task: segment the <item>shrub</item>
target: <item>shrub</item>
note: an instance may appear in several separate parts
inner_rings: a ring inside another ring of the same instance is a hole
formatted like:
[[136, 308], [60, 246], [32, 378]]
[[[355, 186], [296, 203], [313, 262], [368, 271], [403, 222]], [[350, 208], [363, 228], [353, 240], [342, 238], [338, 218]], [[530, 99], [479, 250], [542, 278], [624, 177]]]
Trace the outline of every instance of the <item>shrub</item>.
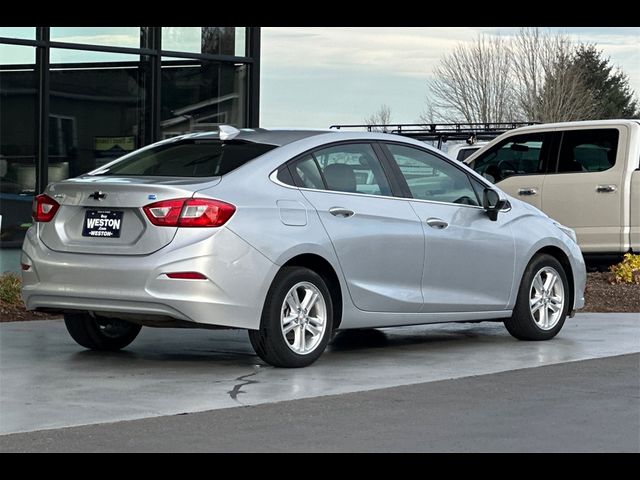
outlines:
[[621, 283], [636, 284], [640, 285], [640, 254], [635, 254], [627, 253], [624, 257], [623, 261], [610, 267], [611, 274], [610, 279], [611, 283], [619, 284]]
[[14, 273], [5, 273], [0, 276], [0, 302], [11, 305], [19, 305], [22, 303], [21, 296], [21, 281], [20, 276]]

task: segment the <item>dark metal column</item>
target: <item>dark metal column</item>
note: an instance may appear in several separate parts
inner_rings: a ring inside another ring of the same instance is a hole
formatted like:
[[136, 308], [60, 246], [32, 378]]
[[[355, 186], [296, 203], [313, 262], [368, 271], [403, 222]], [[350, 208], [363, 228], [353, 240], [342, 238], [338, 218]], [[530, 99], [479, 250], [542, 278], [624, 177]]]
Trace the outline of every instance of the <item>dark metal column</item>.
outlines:
[[144, 81], [145, 95], [142, 108], [144, 108], [144, 133], [140, 146], [151, 144], [159, 140], [160, 132], [159, 121], [160, 123], [160, 91], [161, 79], [160, 70], [161, 66], [160, 51], [161, 27], [141, 27], [141, 36], [140, 47], [146, 50], [145, 54], [141, 56], [141, 68]]
[[160, 126], [161, 120], [161, 90], [162, 74], [161, 69], [162, 63], [161, 50], [162, 38], [161, 40], [162, 31], [162, 27], [150, 27], [151, 33], [151, 47], [155, 52], [151, 59], [151, 82], [152, 86], [151, 107], [151, 124], [150, 128], [152, 133], [152, 143], [161, 140], [161, 130]]
[[37, 27], [36, 32], [36, 39], [40, 41], [46, 42], [45, 46], [40, 46], [36, 48], [36, 71], [38, 82], [38, 87], [36, 113], [37, 128], [35, 129], [36, 161], [36, 193], [42, 193], [48, 184], [49, 121], [50, 108], [49, 97], [50, 87], [49, 38], [49, 27]]
[[260, 27], [247, 27], [249, 31], [248, 36], [249, 43], [248, 56], [252, 58], [253, 62], [250, 66], [250, 72], [248, 84], [248, 90], [249, 100], [247, 103], [248, 107], [247, 120], [247, 127], [251, 128], [255, 128], [259, 127], [260, 119], [260, 69], [261, 47], [261, 31]]

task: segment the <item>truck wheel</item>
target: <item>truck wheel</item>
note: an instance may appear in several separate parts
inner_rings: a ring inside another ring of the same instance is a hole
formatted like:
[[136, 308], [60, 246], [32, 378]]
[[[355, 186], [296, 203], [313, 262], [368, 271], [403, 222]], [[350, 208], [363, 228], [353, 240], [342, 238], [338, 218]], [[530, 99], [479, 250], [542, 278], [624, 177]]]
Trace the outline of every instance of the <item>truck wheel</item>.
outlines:
[[114, 351], [122, 349], [131, 343], [136, 338], [142, 326], [121, 320], [103, 317], [94, 317], [86, 313], [64, 314], [64, 321], [67, 329], [72, 338], [80, 345], [86, 348], [96, 350]]
[[509, 319], [505, 320], [505, 326], [511, 335], [520, 340], [548, 340], [556, 336], [563, 326], [570, 308], [569, 301], [570, 297], [568, 280], [564, 269], [558, 260], [548, 254], [542, 254], [534, 257], [524, 272], [513, 314]]

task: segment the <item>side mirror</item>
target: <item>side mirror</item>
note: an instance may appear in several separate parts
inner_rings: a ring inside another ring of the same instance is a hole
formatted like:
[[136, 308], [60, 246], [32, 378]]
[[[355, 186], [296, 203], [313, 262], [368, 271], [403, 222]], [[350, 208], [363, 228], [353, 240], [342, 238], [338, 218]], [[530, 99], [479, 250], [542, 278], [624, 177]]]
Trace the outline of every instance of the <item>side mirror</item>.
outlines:
[[485, 188], [483, 195], [483, 208], [487, 213], [491, 221], [497, 221], [498, 213], [507, 205], [507, 201], [501, 198], [497, 191], [489, 188]]

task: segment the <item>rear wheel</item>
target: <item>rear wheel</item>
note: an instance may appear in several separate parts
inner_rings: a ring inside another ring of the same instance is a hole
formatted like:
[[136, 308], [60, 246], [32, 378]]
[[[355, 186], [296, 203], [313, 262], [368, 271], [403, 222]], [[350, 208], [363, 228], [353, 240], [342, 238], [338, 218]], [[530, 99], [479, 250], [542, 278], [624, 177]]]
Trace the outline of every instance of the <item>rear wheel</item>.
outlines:
[[569, 310], [569, 284], [563, 267], [558, 260], [548, 254], [542, 254], [535, 257], [531, 262], [524, 273], [512, 317], [504, 321], [505, 325], [510, 334], [519, 340], [547, 340], [556, 336], [562, 328]]
[[130, 344], [136, 337], [141, 330], [141, 326], [136, 324], [117, 319], [95, 316], [84, 313], [65, 314], [64, 319], [67, 330], [73, 339], [80, 345], [88, 349], [112, 351], [119, 350]]
[[277, 367], [297, 368], [309, 365], [318, 359], [323, 352], [330, 338], [333, 326], [333, 309], [331, 295], [323, 279], [316, 273], [306, 268], [298, 267], [285, 267], [276, 276], [267, 296], [262, 315], [260, 330], [249, 331], [249, 338], [257, 354], [266, 362]]

